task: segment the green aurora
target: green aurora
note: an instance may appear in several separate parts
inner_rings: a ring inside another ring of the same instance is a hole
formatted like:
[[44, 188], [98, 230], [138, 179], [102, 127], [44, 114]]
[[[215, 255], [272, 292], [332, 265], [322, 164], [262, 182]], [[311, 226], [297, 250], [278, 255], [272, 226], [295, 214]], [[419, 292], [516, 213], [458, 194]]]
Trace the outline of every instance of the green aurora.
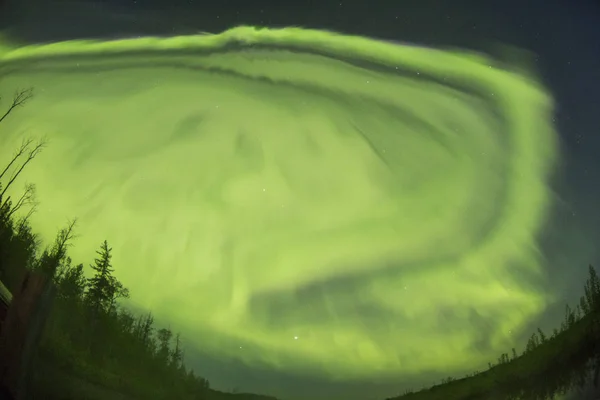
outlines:
[[40, 206], [31, 223], [48, 242], [69, 218], [78, 218], [78, 238], [71, 252], [75, 261], [89, 262], [104, 238], [113, 247], [116, 275], [131, 291], [136, 307], [146, 308], [184, 334], [188, 344], [218, 356], [287, 371], [307, 372], [337, 380], [451, 371], [481, 366], [509, 349], [515, 338], [551, 299], [547, 293], [535, 292], [517, 279], [520, 273], [543, 277], [538, 237], [549, 217], [552, 198], [549, 181], [558, 157], [558, 140], [551, 121], [553, 98], [531, 75], [481, 55], [403, 45], [298, 28], [268, 29], [240, 27], [218, 34], [165, 38], [141, 38], [111, 41], [73, 41], [41, 45], [17, 46], [5, 40], [0, 46], [0, 84], [4, 101], [18, 88], [34, 87], [35, 99], [0, 125], [0, 160], [7, 160], [24, 137], [48, 137], [49, 147], [26, 169], [26, 180], [36, 183]]

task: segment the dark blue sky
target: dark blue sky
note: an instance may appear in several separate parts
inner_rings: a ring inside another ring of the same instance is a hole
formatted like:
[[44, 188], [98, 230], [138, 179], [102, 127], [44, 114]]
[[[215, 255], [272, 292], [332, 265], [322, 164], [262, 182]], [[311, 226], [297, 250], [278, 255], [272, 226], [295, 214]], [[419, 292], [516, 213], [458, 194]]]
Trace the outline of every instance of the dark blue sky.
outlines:
[[[537, 68], [557, 101], [556, 120], [562, 142], [563, 162], [556, 180], [556, 189], [563, 201], [546, 233], [544, 240], [548, 265], [549, 284], [555, 292], [563, 293], [563, 301], [571, 302], [580, 294], [588, 263], [600, 264], [600, 67], [600, 3], [591, 1], [565, 0], [515, 0], [488, 2], [474, 0], [334, 1], [321, 0], [287, 1], [264, 0], [252, 1], [233, 0], [216, 2], [188, 0], [106, 0], [102, 1], [2, 0], [6, 3], [0, 11], [0, 22], [13, 28], [17, 36], [30, 41], [51, 41], [70, 38], [186, 34], [200, 31], [217, 32], [241, 24], [273, 26], [297, 26], [332, 30], [390, 40], [437, 46], [448, 46], [493, 52], [499, 42], [535, 52]], [[267, 371], [250, 370], [205, 359], [203, 366], [210, 365], [211, 382], [226, 389], [238, 388], [255, 391], [265, 388], [301, 391], [309, 384], [334, 398], [344, 392], [377, 394], [380, 398], [396, 393], [392, 385], [369, 387], [363, 383], [345, 385], [343, 390], [337, 385], [286, 376]], [[564, 303], [560, 303], [539, 321], [532, 321], [532, 326], [553, 326], [562, 316]]]

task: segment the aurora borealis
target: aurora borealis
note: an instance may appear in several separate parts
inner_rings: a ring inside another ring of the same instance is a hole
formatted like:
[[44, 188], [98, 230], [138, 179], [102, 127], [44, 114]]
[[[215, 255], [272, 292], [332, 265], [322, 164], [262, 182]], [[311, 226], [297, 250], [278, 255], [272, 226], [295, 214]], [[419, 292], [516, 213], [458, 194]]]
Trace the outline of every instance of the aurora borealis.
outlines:
[[239, 27], [214, 35], [98, 41], [79, 41], [20, 47], [4, 42], [0, 48], [0, 77], [3, 96], [23, 87], [34, 87], [35, 98], [1, 125], [0, 158], [7, 159], [25, 136], [47, 137], [50, 145], [27, 170], [27, 180], [37, 183], [40, 206], [31, 223], [49, 241], [68, 218], [78, 217], [78, 239], [72, 251], [74, 260], [87, 261], [104, 238], [113, 246], [116, 274], [131, 291], [133, 301], [182, 331], [189, 344], [219, 356], [288, 371], [301, 371], [338, 380], [474, 369], [508, 349], [517, 333], [552, 300], [549, 294], [523, 287], [515, 277], [519, 270], [541, 275], [538, 237], [548, 219], [552, 197], [548, 182], [559, 155], [557, 137], [552, 121], [553, 99], [531, 72], [474, 53], [409, 46], [315, 30]]

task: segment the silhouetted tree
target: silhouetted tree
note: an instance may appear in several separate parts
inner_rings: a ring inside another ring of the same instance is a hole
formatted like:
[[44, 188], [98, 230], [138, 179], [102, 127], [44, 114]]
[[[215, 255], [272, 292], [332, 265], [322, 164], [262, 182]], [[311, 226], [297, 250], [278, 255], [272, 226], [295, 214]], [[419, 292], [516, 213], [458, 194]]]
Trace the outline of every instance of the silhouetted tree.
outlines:
[[589, 276], [584, 287], [584, 296], [587, 309], [591, 311], [595, 311], [600, 309], [600, 280], [595, 269], [589, 264], [588, 271]]
[[170, 329], [166, 328], [163, 328], [157, 331], [158, 347], [158, 352], [157, 357], [167, 365], [168, 365], [170, 360], [170, 343], [173, 335]]
[[[35, 193], [35, 185], [27, 183], [24, 190], [17, 200], [13, 201], [8, 191], [22, 173], [25, 168], [44, 148], [47, 141], [43, 140], [34, 144], [33, 139], [25, 139], [9, 161], [0, 172], [0, 278], [8, 285], [9, 289], [15, 289], [26, 269], [31, 267], [34, 260], [38, 244], [36, 236], [32, 233], [28, 223], [30, 217], [35, 211], [37, 204]], [[11, 103], [8, 108], [0, 118], [0, 123], [10, 116], [14, 111], [27, 103], [33, 96], [32, 88], [16, 92]], [[29, 208], [16, 222], [13, 218], [17, 212]]]
[[60, 270], [62, 263], [66, 262], [67, 256], [67, 249], [71, 241], [74, 237], [74, 227], [76, 222], [74, 219], [64, 228], [60, 230], [52, 246], [44, 250], [37, 264], [37, 269], [53, 279], [56, 278], [56, 274]]
[[569, 329], [575, 325], [576, 319], [575, 314], [568, 304], [565, 307], [565, 314], [564, 329], [562, 330], [566, 330]]
[[97, 314], [103, 311], [107, 310], [112, 298], [114, 281], [111, 280], [113, 269], [111, 263], [111, 253], [112, 249], [108, 247], [107, 241], [105, 240], [97, 253], [99, 257], [95, 259], [91, 267], [95, 274], [88, 280], [87, 285], [86, 302], [90, 305], [92, 310]]
[[546, 342], [547, 340], [546, 336], [542, 330], [543, 329], [539, 328], [537, 330], [539, 337], [539, 343], [541, 344]]
[[67, 257], [67, 261], [65, 264], [65, 268], [58, 279], [58, 296], [70, 302], [75, 302], [80, 300], [84, 294], [86, 286], [86, 280], [83, 269], [85, 267], [81, 263], [74, 267], [71, 264], [71, 259]]
[[[0, 279], [9, 282], [12, 289], [19, 283], [20, 275], [27, 269], [35, 269], [48, 275], [56, 286], [57, 293], [37, 356], [53, 362], [87, 379], [131, 392], [134, 398], [157, 400], [176, 398], [184, 400], [205, 400], [209, 386], [208, 381], [187, 371], [184, 362], [184, 353], [179, 334], [175, 338], [174, 347], [171, 347], [172, 332], [168, 329], [159, 329], [155, 338], [152, 313], [136, 316], [119, 305], [119, 300], [130, 296], [129, 290], [113, 275], [111, 252], [106, 240], [101, 246], [91, 267], [92, 276], [87, 280], [84, 264], [74, 265], [68, 253], [74, 234], [75, 220], [68, 222], [67, 226], [59, 231], [53, 242], [38, 255], [40, 242], [29, 223], [37, 205], [35, 184], [26, 183], [23, 193], [12, 200], [9, 189], [14, 192], [14, 185], [25, 169], [43, 150], [47, 142], [43, 140], [36, 142], [27, 138], [0, 172]], [[10, 116], [12, 112], [26, 103], [32, 96], [31, 89], [16, 93], [7, 111], [0, 116], [0, 123]]]
[[125, 298], [129, 298], [129, 290], [123, 286], [124, 285], [113, 276], [111, 275], [109, 278], [109, 284], [107, 288], [108, 306], [107, 311], [111, 312], [115, 311], [116, 303], [118, 299]]
[[[27, 89], [19, 90], [14, 94], [12, 102], [10, 106], [0, 118], [0, 123], [4, 121], [14, 110], [23, 106], [30, 100], [33, 98], [33, 88], [29, 88]], [[0, 174], [0, 178], [3, 176]], [[0, 96], [0, 100], [2, 99]]]
[[[42, 140], [33, 145], [33, 139], [27, 139], [22, 142], [20, 147], [11, 160], [0, 173], [0, 182], [8, 172], [14, 167], [15, 170], [11, 175], [7, 182], [0, 190], [0, 199], [4, 199], [0, 204], [0, 206], [5, 207], [11, 202], [10, 196], [6, 196], [7, 192], [29, 163], [38, 156], [47, 144], [46, 140]], [[35, 186], [31, 184], [27, 184], [24, 193], [15, 204], [8, 207], [8, 216], [12, 216], [18, 209], [27, 204], [35, 204]], [[25, 159], [21, 162], [22, 156]], [[21, 161], [20, 165], [15, 164]]]
[[180, 333], [177, 333], [175, 337], [175, 345], [170, 355], [170, 366], [174, 368], [174, 369], [178, 369], [181, 367], [183, 359], [183, 351], [181, 347]]
[[537, 335], [535, 334], [537, 333], [533, 333], [528, 341], [526, 346], [525, 353], [528, 353], [533, 351], [539, 344], [539, 340]]

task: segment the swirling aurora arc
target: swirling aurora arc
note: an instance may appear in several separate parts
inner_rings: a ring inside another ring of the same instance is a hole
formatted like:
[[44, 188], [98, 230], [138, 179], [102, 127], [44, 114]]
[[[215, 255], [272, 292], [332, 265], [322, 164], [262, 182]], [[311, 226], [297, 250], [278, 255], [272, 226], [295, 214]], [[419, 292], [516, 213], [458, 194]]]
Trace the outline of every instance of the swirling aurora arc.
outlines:
[[552, 122], [553, 99], [533, 75], [477, 54], [403, 45], [300, 28], [268, 29], [239, 27], [218, 34], [165, 38], [141, 38], [107, 41], [73, 41], [20, 47], [5, 41], [0, 48], [0, 80], [3, 98], [22, 87], [34, 87], [36, 97], [0, 125], [0, 158], [7, 161], [24, 136], [47, 136], [50, 144], [26, 171], [26, 179], [36, 184], [41, 204], [31, 223], [47, 242], [68, 219], [78, 217], [77, 239], [70, 251], [75, 261], [89, 262], [104, 238], [113, 247], [116, 275], [131, 290], [133, 301], [183, 333], [188, 345], [219, 356], [288, 371], [305, 371], [340, 379], [448, 371], [486, 364], [508, 349], [514, 336], [545, 308], [550, 295], [526, 287], [517, 279], [521, 270], [538, 277], [543, 274], [538, 238], [550, 215], [551, 195], [549, 180], [559, 152]]

